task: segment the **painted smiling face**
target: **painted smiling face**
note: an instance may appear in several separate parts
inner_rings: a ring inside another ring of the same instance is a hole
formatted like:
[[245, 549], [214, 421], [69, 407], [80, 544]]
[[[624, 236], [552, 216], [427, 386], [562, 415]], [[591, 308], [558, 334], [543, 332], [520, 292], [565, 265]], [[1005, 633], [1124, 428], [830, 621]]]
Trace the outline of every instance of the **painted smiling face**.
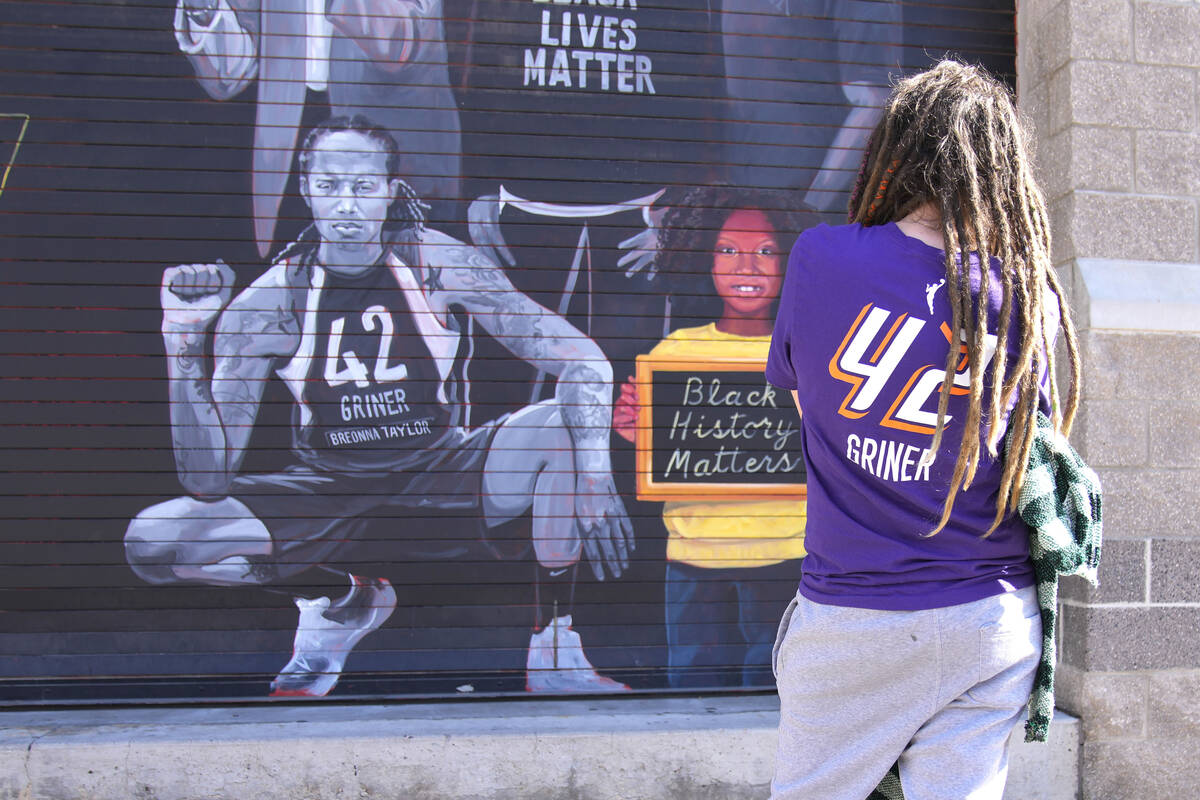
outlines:
[[337, 131], [322, 136], [312, 150], [306, 175], [301, 178], [301, 191], [312, 212], [314, 221], [322, 240], [337, 246], [360, 246], [379, 242], [382, 228], [398, 189], [398, 181], [388, 179], [386, 154], [366, 136], [356, 131]]
[[724, 318], [729, 319], [761, 319], [770, 317], [773, 303], [779, 296], [783, 277], [782, 266], [783, 260], [777, 237], [766, 215], [756, 210], [737, 210], [729, 216], [718, 236], [715, 248], [712, 275], [715, 290], [725, 304]]

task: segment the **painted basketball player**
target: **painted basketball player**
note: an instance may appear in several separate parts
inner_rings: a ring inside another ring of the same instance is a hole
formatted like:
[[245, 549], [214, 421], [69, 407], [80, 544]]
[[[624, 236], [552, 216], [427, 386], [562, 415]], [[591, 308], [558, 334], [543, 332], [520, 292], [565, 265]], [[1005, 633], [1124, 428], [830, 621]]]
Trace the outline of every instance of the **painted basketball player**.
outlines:
[[[300, 575], [314, 568], [336, 570], [336, 555], [359, 536], [369, 517], [389, 516], [396, 525], [420, 525], [422, 509], [477, 511], [482, 534], [529, 512], [540, 579], [540, 608], [527, 659], [527, 687], [534, 691], [605, 691], [627, 688], [593, 670], [571, 625], [570, 588], [580, 555], [586, 554], [597, 578], [621, 575], [633, 546], [632, 527], [612, 481], [609, 450], [613, 371], [600, 348], [566, 321], [516, 290], [499, 266], [472, 247], [423, 225], [423, 204], [396, 174], [396, 144], [387, 132], [359, 117], [334, 119], [312, 131], [302, 148], [300, 188], [315, 223], [247, 288], [233, 296], [233, 272], [223, 263], [183, 265], [165, 270], [161, 291], [174, 449], [179, 477], [189, 494], [146, 509], [131, 522], [125, 538], [128, 562], [146, 582], [271, 586], [293, 592], [300, 614], [293, 656], [272, 684], [273, 694], [322, 696], [334, 688], [350, 649], [389, 618], [398, 600], [386, 578], [344, 573], [346, 594], [339, 598], [302, 592]], [[450, 311], [459, 308], [518, 357], [557, 378], [555, 397], [474, 429], [463, 427], [451, 379], [461, 337]], [[299, 462], [277, 474], [239, 474], [270, 372], [276, 371], [293, 393], [293, 451]], [[206, 352], [210, 331], [213, 339], [212, 372]]]

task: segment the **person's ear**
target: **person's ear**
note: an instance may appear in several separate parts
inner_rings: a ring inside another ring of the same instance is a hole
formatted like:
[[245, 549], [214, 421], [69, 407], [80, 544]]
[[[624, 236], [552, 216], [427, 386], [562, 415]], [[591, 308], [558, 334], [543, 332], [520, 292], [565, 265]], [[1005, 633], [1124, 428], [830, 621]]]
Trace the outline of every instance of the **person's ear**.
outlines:
[[308, 193], [308, 175], [300, 175], [300, 197], [304, 198], [304, 204], [308, 206], [308, 210], [312, 211], [312, 194]]
[[312, 204], [310, 198], [308, 179], [306, 175], [301, 175], [299, 179], [299, 187], [300, 193], [307, 207], [312, 211]]

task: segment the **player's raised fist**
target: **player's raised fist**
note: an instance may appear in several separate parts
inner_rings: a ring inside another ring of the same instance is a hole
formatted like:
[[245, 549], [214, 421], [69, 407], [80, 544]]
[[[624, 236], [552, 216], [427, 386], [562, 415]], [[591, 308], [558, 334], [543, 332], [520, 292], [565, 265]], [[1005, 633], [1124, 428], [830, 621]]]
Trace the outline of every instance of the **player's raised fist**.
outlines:
[[164, 271], [160, 295], [163, 312], [164, 325], [207, 328], [229, 302], [235, 278], [233, 271], [222, 260], [212, 264], [194, 264], [171, 267]]

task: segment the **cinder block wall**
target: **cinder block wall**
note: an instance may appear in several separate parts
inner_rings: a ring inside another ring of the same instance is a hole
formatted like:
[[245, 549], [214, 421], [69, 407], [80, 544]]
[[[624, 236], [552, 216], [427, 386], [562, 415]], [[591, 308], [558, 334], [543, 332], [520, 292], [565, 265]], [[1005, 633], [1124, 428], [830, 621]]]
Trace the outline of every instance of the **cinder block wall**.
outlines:
[[1040, 176], [1052, 210], [1056, 265], [1073, 294], [1085, 361], [1083, 414], [1072, 440], [1100, 474], [1106, 489], [1106, 543], [1098, 591], [1072, 580], [1063, 585], [1058, 705], [1082, 718], [1081, 797], [1107, 800], [1191, 797], [1200, 780], [1200, 444], [1200, 3], [1153, 0], [1021, 0], [1018, 12], [1018, 102], [1037, 130]]

